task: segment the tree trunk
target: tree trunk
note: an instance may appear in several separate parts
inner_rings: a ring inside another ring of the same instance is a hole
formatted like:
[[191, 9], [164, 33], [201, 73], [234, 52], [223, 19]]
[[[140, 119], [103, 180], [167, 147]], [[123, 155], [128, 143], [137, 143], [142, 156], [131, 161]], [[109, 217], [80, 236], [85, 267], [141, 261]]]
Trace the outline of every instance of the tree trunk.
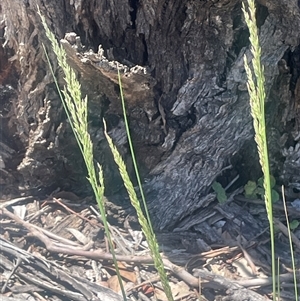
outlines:
[[[205, 1], [177, 0], [81, 1], [3, 0], [0, 6], [1, 34], [0, 58], [1, 140], [0, 158], [2, 194], [14, 194], [23, 189], [25, 193], [49, 193], [58, 187], [83, 195], [92, 193], [85, 178], [86, 172], [79, 151], [63, 110], [43, 50], [42, 43], [46, 44], [59, 84], [63, 87], [63, 79], [37, 13], [37, 5], [51, 28], [66, 50], [70, 64], [76, 71], [82, 86], [83, 95], [88, 94], [90, 131], [94, 143], [96, 160], [103, 164], [106, 183], [106, 195], [121, 195], [122, 183], [103, 134], [102, 117], [107, 120], [109, 132], [132, 172], [121, 107], [117, 77], [117, 63], [120, 65], [130, 127], [150, 211], [155, 227], [161, 229], [172, 229], [190, 215], [195, 215], [216, 198], [211, 189], [211, 184], [217, 178], [226, 186], [238, 173], [241, 179], [235, 185], [243, 185], [247, 180], [259, 178], [259, 167], [253, 135], [243, 58], [245, 54], [250, 58], [249, 35], [242, 14], [240, 0], [214, 0]], [[300, 92], [299, 33], [300, 20], [299, 6], [297, 0], [260, 0], [257, 4], [257, 16], [263, 54], [262, 61], [265, 67], [267, 98], [266, 109], [272, 172], [278, 180], [287, 185], [290, 193], [300, 188], [299, 115]]]

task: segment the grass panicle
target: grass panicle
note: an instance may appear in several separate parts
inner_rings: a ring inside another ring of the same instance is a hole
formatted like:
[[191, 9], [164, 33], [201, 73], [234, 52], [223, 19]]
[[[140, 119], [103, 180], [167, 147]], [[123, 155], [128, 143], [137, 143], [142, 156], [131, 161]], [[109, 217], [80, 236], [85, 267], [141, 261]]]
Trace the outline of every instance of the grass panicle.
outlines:
[[244, 57], [244, 64], [248, 80], [247, 84], [250, 100], [251, 114], [253, 118], [253, 122], [255, 133], [255, 140], [257, 145], [260, 162], [264, 177], [265, 205], [270, 227], [270, 234], [272, 258], [273, 300], [276, 300], [276, 270], [275, 253], [274, 230], [272, 200], [272, 191], [269, 166], [267, 139], [265, 116], [265, 100], [266, 96], [265, 89], [265, 81], [264, 70], [261, 61], [261, 48], [259, 42], [257, 25], [256, 24], [256, 12], [254, 0], [248, 0], [248, 9], [247, 11], [243, 2], [242, 4], [242, 8], [244, 15], [250, 34], [249, 38], [251, 45], [252, 62], [253, 72], [248, 64], [247, 57]]
[[104, 198], [104, 179], [101, 165], [97, 163], [98, 174], [96, 170], [93, 157], [93, 145], [88, 130], [87, 101], [88, 101], [87, 97], [82, 98], [81, 93], [81, 87], [76, 77], [74, 70], [68, 65], [65, 51], [59, 44], [55, 38], [54, 34], [50, 30], [46, 23], [45, 18], [41, 15], [39, 10], [39, 12], [46, 34], [52, 45], [52, 48], [57, 58], [59, 65], [63, 71], [65, 76], [64, 78], [66, 85], [61, 92], [52, 67], [49, 57], [45, 48], [44, 49], [50, 68], [52, 74], [67, 116], [81, 152], [88, 171], [88, 176], [87, 178], [94, 192], [104, 226], [106, 236], [108, 240], [116, 271], [119, 281], [123, 298], [125, 300], [127, 300], [115, 253], [113, 244], [106, 217]]
[[169, 301], [173, 300], [171, 289], [169, 283], [164, 267], [163, 263], [162, 258], [159, 252], [159, 247], [156, 238], [155, 234], [153, 232], [152, 228], [149, 224], [147, 219], [144, 215], [139, 201], [136, 192], [128, 174], [126, 166], [120, 154], [114, 144], [111, 138], [108, 134], [106, 130], [106, 124], [104, 120], [104, 132], [115, 161], [117, 165], [125, 187], [128, 193], [131, 203], [135, 209], [137, 213], [138, 220], [149, 246], [152, 257], [156, 268], [160, 276], [164, 291]]

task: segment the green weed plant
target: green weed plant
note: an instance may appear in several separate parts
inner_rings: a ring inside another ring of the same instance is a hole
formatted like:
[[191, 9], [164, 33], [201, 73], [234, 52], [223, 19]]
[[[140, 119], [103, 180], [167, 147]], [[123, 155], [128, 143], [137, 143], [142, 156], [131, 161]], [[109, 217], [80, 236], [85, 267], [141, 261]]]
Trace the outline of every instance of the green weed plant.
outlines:
[[227, 201], [227, 197], [226, 192], [222, 185], [219, 182], [215, 181], [214, 181], [211, 187], [212, 187], [212, 188], [216, 194], [217, 199], [220, 204], [222, 204], [226, 202]]
[[[244, 194], [246, 198], [255, 199], [257, 198], [264, 199], [265, 192], [263, 182], [263, 177], [262, 177], [257, 180], [257, 182], [249, 180], [245, 186], [244, 187]], [[272, 202], [274, 203], [279, 201], [280, 197], [278, 193], [275, 189], [276, 184], [276, 180], [274, 176], [270, 175], [271, 186]]]

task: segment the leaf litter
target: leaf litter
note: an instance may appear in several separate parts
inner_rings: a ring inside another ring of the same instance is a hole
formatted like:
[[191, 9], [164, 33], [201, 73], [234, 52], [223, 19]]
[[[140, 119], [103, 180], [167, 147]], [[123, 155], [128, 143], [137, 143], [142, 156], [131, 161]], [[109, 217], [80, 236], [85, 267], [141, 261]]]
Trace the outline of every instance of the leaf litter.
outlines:
[[[121, 300], [120, 289], [99, 214], [96, 205], [91, 205], [91, 199], [82, 199], [71, 193], [60, 192], [56, 197], [51, 196], [41, 200], [31, 196], [13, 199], [8, 197], [0, 201], [0, 269], [1, 297], [5, 300], [109, 300]], [[270, 258], [269, 243], [263, 209], [257, 213], [245, 208], [259, 207], [258, 200], [249, 199], [239, 196], [232, 200], [221, 204], [216, 202], [209, 208], [202, 209], [202, 214], [191, 216], [184, 221], [189, 228], [168, 232], [156, 233], [163, 255], [163, 262], [167, 271], [174, 299], [183, 301], [206, 300], [267, 300], [271, 298]], [[107, 201], [107, 213], [121, 275], [126, 291], [128, 300], [167, 300], [154, 267], [147, 244], [139, 228], [132, 210], [121, 207]], [[277, 244], [281, 267], [281, 300], [294, 300], [290, 288], [292, 280], [288, 250], [281, 210], [277, 204], [278, 239]], [[294, 234], [295, 258], [299, 258], [298, 236]], [[291, 208], [291, 214], [297, 219], [300, 214]]]

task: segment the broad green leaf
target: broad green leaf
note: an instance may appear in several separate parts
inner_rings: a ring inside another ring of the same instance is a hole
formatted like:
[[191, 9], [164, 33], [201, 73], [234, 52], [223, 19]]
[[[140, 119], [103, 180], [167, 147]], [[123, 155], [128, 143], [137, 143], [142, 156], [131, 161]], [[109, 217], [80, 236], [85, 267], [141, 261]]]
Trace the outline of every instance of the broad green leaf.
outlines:
[[257, 190], [256, 188], [255, 193], [259, 195], [261, 198], [262, 199], [263, 199], [265, 195], [265, 191], [264, 188], [260, 187], [257, 187]]
[[274, 188], [276, 184], [276, 180], [274, 176], [272, 175], [270, 175], [270, 182], [271, 188]]

